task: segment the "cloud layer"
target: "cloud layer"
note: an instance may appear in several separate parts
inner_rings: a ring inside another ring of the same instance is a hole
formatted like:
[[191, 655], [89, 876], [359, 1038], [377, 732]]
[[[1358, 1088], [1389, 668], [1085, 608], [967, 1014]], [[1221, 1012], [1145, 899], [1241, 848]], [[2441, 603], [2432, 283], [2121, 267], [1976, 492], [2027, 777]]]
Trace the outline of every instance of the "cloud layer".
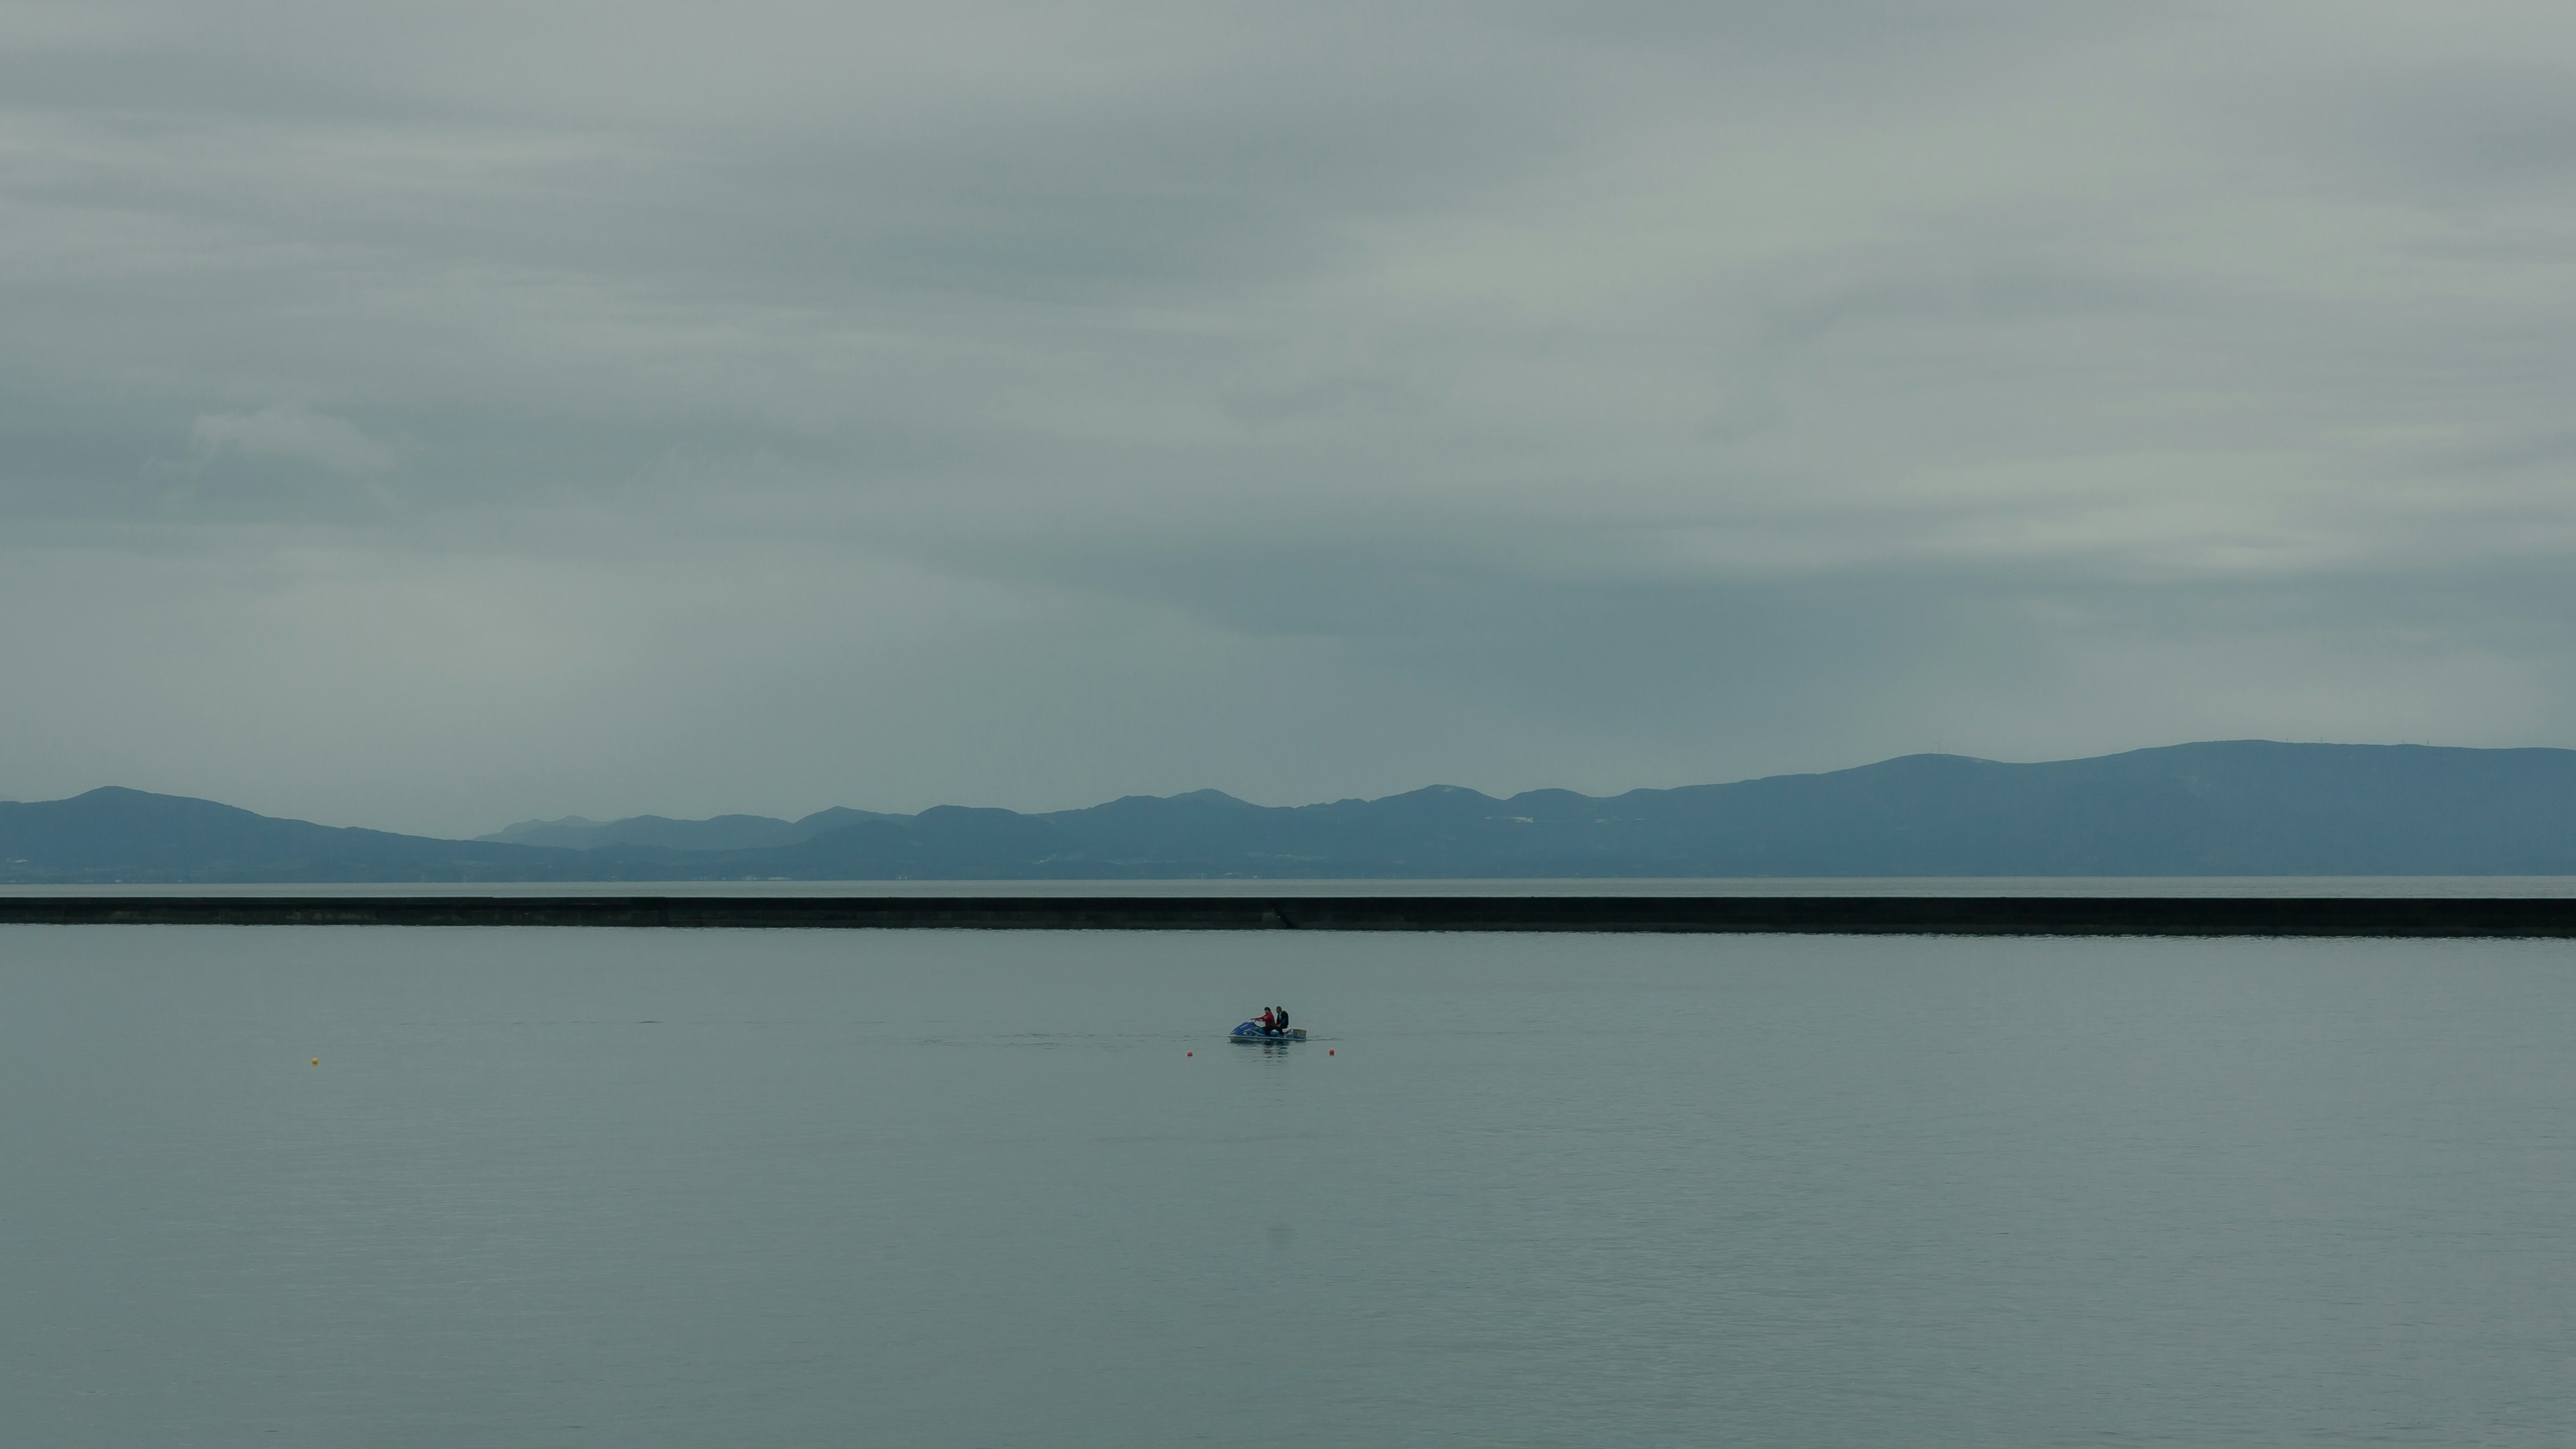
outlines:
[[0, 5], [0, 797], [128, 783], [342, 822], [470, 833], [523, 816], [985, 803], [1040, 809], [1205, 786], [1283, 803], [1449, 782], [1605, 790], [1828, 766], [1930, 747], [2028, 759], [2219, 735], [2564, 745], [2575, 736], [2576, 14], [2541, 5], [2177, 7], [1855, 1], [1809, 5], [946, 5]]

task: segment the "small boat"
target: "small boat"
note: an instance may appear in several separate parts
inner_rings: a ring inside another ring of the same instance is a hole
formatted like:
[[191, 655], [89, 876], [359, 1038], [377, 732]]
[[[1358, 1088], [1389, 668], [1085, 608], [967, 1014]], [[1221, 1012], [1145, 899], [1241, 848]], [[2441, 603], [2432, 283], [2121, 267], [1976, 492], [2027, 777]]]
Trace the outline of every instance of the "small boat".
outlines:
[[1306, 1029], [1292, 1027], [1282, 1032], [1267, 1031], [1256, 1021], [1245, 1021], [1232, 1030], [1228, 1039], [1236, 1042], [1273, 1043], [1304, 1041], [1307, 1037]]

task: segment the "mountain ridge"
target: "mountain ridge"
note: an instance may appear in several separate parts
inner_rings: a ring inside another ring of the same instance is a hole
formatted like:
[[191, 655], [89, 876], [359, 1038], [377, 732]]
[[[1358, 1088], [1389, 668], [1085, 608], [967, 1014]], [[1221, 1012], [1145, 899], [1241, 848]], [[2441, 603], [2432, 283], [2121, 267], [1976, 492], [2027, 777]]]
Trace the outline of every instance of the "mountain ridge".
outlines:
[[2213, 741], [2064, 761], [2005, 763], [1944, 754], [1902, 756], [1851, 769], [1593, 796], [1549, 788], [1499, 798], [1444, 784], [1384, 797], [1279, 807], [1253, 805], [1217, 791], [1121, 798], [1083, 809], [1035, 813], [939, 805], [908, 816], [835, 807], [791, 821], [762, 816], [526, 821], [477, 840], [458, 841], [280, 820], [212, 802], [109, 788], [56, 802], [0, 803], [0, 882], [452, 880], [668, 881], [742, 879], [1634, 878], [1852, 876], [2576, 875], [2576, 750]]
[[644, 845], [684, 851], [723, 851], [793, 844], [865, 818], [879, 818], [877, 813], [832, 806], [792, 821], [750, 814], [726, 814], [702, 820], [680, 820], [651, 814], [601, 822], [578, 816], [516, 822], [500, 831], [473, 838], [478, 842], [547, 846], [584, 850], [616, 845]]

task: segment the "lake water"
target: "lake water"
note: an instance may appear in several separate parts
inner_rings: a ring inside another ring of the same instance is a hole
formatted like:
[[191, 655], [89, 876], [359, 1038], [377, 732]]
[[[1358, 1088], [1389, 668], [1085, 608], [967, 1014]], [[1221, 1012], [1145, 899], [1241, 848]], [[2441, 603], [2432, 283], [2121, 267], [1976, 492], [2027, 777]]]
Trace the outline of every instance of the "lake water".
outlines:
[[[2376, 942], [0, 927], [0, 1413], [9, 1443], [128, 1445], [1559, 1445], [2552, 1444], [2576, 1438], [2576, 943]], [[1318, 1035], [1301, 1048], [1237, 1047], [1218, 1034], [1272, 1000]]]

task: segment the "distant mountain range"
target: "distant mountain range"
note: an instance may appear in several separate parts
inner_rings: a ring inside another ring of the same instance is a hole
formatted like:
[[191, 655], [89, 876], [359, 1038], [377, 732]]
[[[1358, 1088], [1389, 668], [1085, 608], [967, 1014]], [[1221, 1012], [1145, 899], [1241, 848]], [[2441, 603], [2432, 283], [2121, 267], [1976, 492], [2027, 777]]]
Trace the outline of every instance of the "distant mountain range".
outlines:
[[50, 803], [0, 803], [0, 882], [651, 881], [747, 879], [981, 879], [1388, 878], [2576, 874], [2576, 751], [2237, 742], [2190, 744], [2073, 761], [2013, 765], [1949, 755], [1916, 755], [1837, 772], [1595, 797], [1548, 789], [1502, 799], [1443, 785], [1376, 800], [1262, 808], [1211, 790], [1041, 814], [942, 806], [908, 816], [835, 808], [792, 821], [756, 816], [528, 821], [474, 841], [441, 840], [265, 817], [212, 802], [109, 788]]

